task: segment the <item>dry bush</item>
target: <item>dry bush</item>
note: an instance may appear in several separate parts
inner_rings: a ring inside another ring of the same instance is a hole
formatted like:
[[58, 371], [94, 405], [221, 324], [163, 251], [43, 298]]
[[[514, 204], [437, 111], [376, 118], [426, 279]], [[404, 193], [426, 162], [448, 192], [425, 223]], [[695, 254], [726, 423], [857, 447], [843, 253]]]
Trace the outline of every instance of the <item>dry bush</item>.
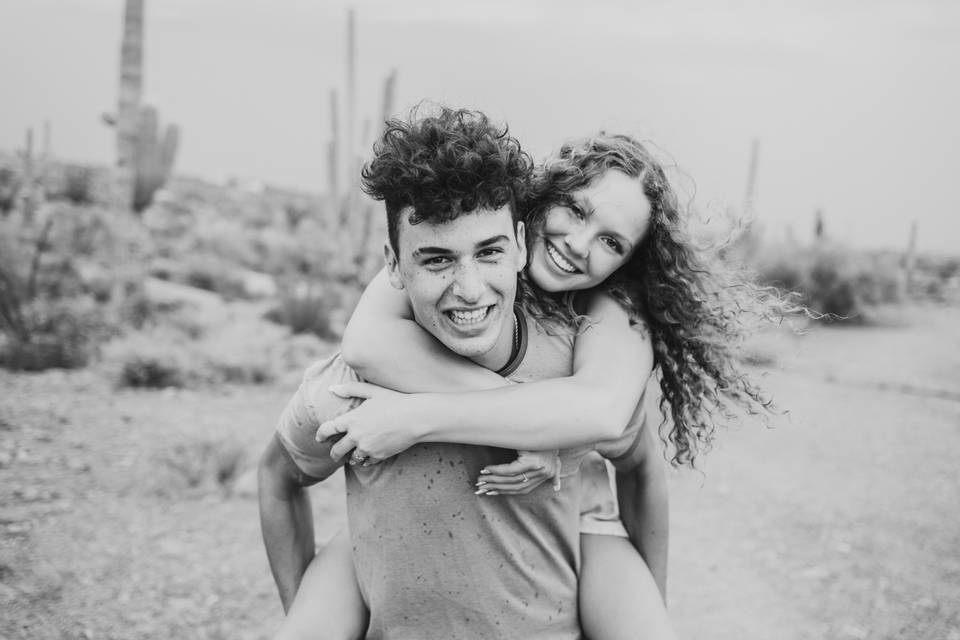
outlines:
[[216, 293], [228, 300], [244, 298], [246, 294], [243, 277], [236, 265], [232, 265], [215, 256], [205, 255], [195, 255], [187, 258], [183, 266], [184, 270], [182, 283], [191, 286]]
[[187, 387], [199, 382], [203, 377], [200, 363], [184, 344], [169, 336], [165, 336], [160, 332], [148, 332], [123, 337], [106, 346], [107, 359], [114, 369], [115, 382], [118, 387], [147, 388]]
[[279, 346], [287, 336], [285, 331], [257, 320], [232, 317], [227, 319], [217, 331], [206, 331], [201, 339], [191, 339], [167, 323], [154, 326], [145, 331], [124, 336], [113, 341], [105, 348], [107, 367], [117, 386], [140, 388], [201, 388], [226, 384], [264, 384], [273, 380], [285, 364], [280, 360]]
[[827, 245], [809, 248], [768, 247], [758, 258], [758, 271], [763, 282], [801, 293], [804, 304], [816, 312], [827, 315], [826, 320], [842, 319], [857, 322], [869, 322], [871, 308], [902, 302], [904, 292], [902, 271], [897, 258], [888, 254], [863, 252], [835, 245]]
[[4, 166], [0, 166], [0, 213], [5, 215], [12, 211], [17, 205], [21, 184], [21, 180], [18, 172], [11, 168]]
[[0, 226], [0, 366], [23, 370], [38, 370], [57, 367], [74, 368], [85, 366], [96, 353], [99, 345], [129, 325], [144, 326], [154, 312], [143, 296], [143, 274], [140, 261], [133, 258], [142, 253], [146, 242], [142, 232], [122, 221], [113, 221], [109, 212], [95, 208], [70, 206], [61, 203], [47, 206], [39, 212], [35, 225], [27, 225], [21, 220], [6, 220]]
[[93, 204], [97, 201], [98, 189], [98, 171], [91, 167], [76, 165], [64, 165], [61, 170], [58, 179], [50, 181], [47, 191], [47, 197], [51, 200], [64, 200], [75, 205], [88, 205]]
[[25, 338], [9, 335], [0, 339], [0, 366], [11, 370], [38, 371], [54, 368], [77, 369], [87, 365], [95, 353], [97, 346], [112, 330], [102, 311], [91, 298], [75, 298], [69, 301], [34, 300], [22, 308], [24, 322], [29, 329]]
[[168, 497], [177, 497], [185, 491], [195, 491], [216, 488], [226, 493], [230, 492], [233, 483], [239, 475], [247, 458], [247, 452], [240, 442], [231, 438], [198, 440], [176, 444], [157, 455], [155, 459], [159, 470], [155, 492]]
[[289, 327], [294, 334], [311, 333], [322, 339], [333, 341], [339, 340], [359, 295], [355, 288], [330, 282], [318, 283], [311, 281], [300, 281], [281, 288], [278, 305], [266, 313], [266, 319]]

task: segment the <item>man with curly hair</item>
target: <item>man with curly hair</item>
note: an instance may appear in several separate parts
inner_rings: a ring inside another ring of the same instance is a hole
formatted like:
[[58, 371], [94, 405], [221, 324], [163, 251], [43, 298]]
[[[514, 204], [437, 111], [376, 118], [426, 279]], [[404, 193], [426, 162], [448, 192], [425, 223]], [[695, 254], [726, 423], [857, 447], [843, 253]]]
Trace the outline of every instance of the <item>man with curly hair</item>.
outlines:
[[[483, 468], [508, 461], [515, 454], [502, 448], [440, 443], [418, 444], [379, 464], [366, 466], [363, 453], [354, 449], [346, 470], [347, 508], [357, 585], [343, 585], [345, 592], [358, 587], [370, 613], [366, 633], [369, 638], [581, 638], [576, 601], [580, 503], [575, 471], [588, 447], [559, 451], [562, 470], [574, 470], [564, 483], [541, 485], [527, 495], [491, 500], [476, 497], [474, 482]], [[569, 336], [547, 334], [516, 305], [518, 277], [526, 262], [525, 228], [517, 218], [516, 204], [533, 166], [515, 140], [480, 113], [443, 109], [437, 116], [390, 123], [362, 177], [366, 191], [386, 204], [389, 240], [385, 250], [391, 285], [405, 291], [414, 320], [437, 340], [437, 346], [518, 382], [570, 375], [573, 362]], [[260, 466], [261, 520], [270, 563], [286, 610], [290, 605], [313, 553], [312, 521], [304, 487], [327, 477], [346, 461], [330, 459], [331, 442], [316, 442], [317, 415], [327, 420], [357, 405], [334, 395], [326, 388], [337, 381], [358, 379], [338, 355], [311, 368], [285, 413]], [[640, 422], [634, 419], [618, 441], [607, 447], [607, 453], [630, 466]]]

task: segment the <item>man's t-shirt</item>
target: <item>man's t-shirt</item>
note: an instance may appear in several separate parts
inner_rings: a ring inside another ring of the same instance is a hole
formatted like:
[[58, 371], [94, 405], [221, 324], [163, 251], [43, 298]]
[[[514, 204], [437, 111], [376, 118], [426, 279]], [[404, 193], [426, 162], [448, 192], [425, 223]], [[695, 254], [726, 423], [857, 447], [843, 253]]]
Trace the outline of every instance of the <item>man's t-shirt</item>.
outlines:
[[[558, 491], [548, 481], [526, 496], [478, 496], [473, 492], [483, 466], [513, 461], [516, 451], [501, 448], [438, 443], [419, 444], [376, 466], [346, 468], [347, 507], [358, 582], [371, 614], [367, 638], [425, 640], [508, 638], [557, 640], [581, 638], [577, 606], [577, 579], [579, 563], [579, 462], [592, 446], [560, 451], [564, 479]], [[507, 377], [518, 383], [572, 374], [572, 339], [568, 336], [550, 336], [530, 320], [523, 319], [521, 348]], [[604, 445], [605, 453], [627, 469], [641, 422], [635, 422], [618, 441]]]

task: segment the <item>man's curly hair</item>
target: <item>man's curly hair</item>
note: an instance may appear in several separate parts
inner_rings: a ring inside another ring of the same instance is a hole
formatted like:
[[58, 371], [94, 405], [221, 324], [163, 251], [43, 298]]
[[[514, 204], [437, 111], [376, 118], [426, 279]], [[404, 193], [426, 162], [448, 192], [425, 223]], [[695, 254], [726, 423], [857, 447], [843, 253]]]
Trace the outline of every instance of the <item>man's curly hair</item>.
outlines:
[[436, 115], [421, 117], [415, 107], [408, 120], [392, 119], [386, 123], [386, 130], [374, 147], [374, 159], [362, 168], [362, 189], [374, 198], [385, 202], [389, 242], [397, 252], [400, 215], [409, 211], [409, 223], [443, 223], [480, 208], [498, 209], [508, 204], [516, 221], [518, 217], [516, 202], [527, 185], [534, 163], [514, 137], [509, 135], [507, 127], [496, 127], [482, 112], [441, 107]]
[[[593, 183], [608, 171], [618, 171], [637, 179], [652, 207], [649, 228], [631, 258], [600, 286], [651, 333], [656, 368], [663, 393], [660, 409], [673, 420], [666, 438], [674, 447], [673, 464], [692, 466], [698, 454], [709, 448], [715, 433], [715, 418], [732, 419], [736, 407], [753, 414], [770, 410], [770, 400], [745, 372], [736, 351], [746, 336], [761, 325], [779, 323], [786, 314], [807, 311], [790, 295], [755, 284], [750, 275], [724, 264], [707, 250], [697, 247], [685, 231], [685, 212], [660, 163], [642, 144], [627, 136], [603, 134], [563, 146], [557, 156], [537, 168], [530, 191], [521, 206], [526, 213], [528, 242], [541, 231], [546, 213], [554, 206], [569, 206], [572, 193]], [[553, 294], [540, 290], [527, 278], [527, 286], [533, 290], [534, 315], [540, 319], [582, 328], [590, 322], [576, 312], [576, 292]]]

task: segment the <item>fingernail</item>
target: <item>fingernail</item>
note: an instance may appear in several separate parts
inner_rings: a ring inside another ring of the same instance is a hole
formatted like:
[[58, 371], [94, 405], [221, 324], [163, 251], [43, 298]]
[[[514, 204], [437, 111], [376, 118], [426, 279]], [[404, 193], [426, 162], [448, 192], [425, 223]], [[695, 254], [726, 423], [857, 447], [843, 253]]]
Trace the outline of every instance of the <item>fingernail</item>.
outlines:
[[495, 491], [489, 491], [485, 493], [487, 494], [485, 495], [494, 496], [499, 495], [499, 492]]
[[328, 391], [336, 395], [341, 395], [342, 389], [341, 385], [332, 385], [328, 387]]
[[486, 484], [486, 482], [482, 480], [480, 480], [476, 482], [477, 487], [478, 486], [481, 486]]
[[490, 474], [491, 472], [487, 469], [483, 469], [479, 472], [482, 474]]
[[482, 488], [475, 491], [475, 495], [479, 495], [487, 493], [486, 492], [486, 490]]

